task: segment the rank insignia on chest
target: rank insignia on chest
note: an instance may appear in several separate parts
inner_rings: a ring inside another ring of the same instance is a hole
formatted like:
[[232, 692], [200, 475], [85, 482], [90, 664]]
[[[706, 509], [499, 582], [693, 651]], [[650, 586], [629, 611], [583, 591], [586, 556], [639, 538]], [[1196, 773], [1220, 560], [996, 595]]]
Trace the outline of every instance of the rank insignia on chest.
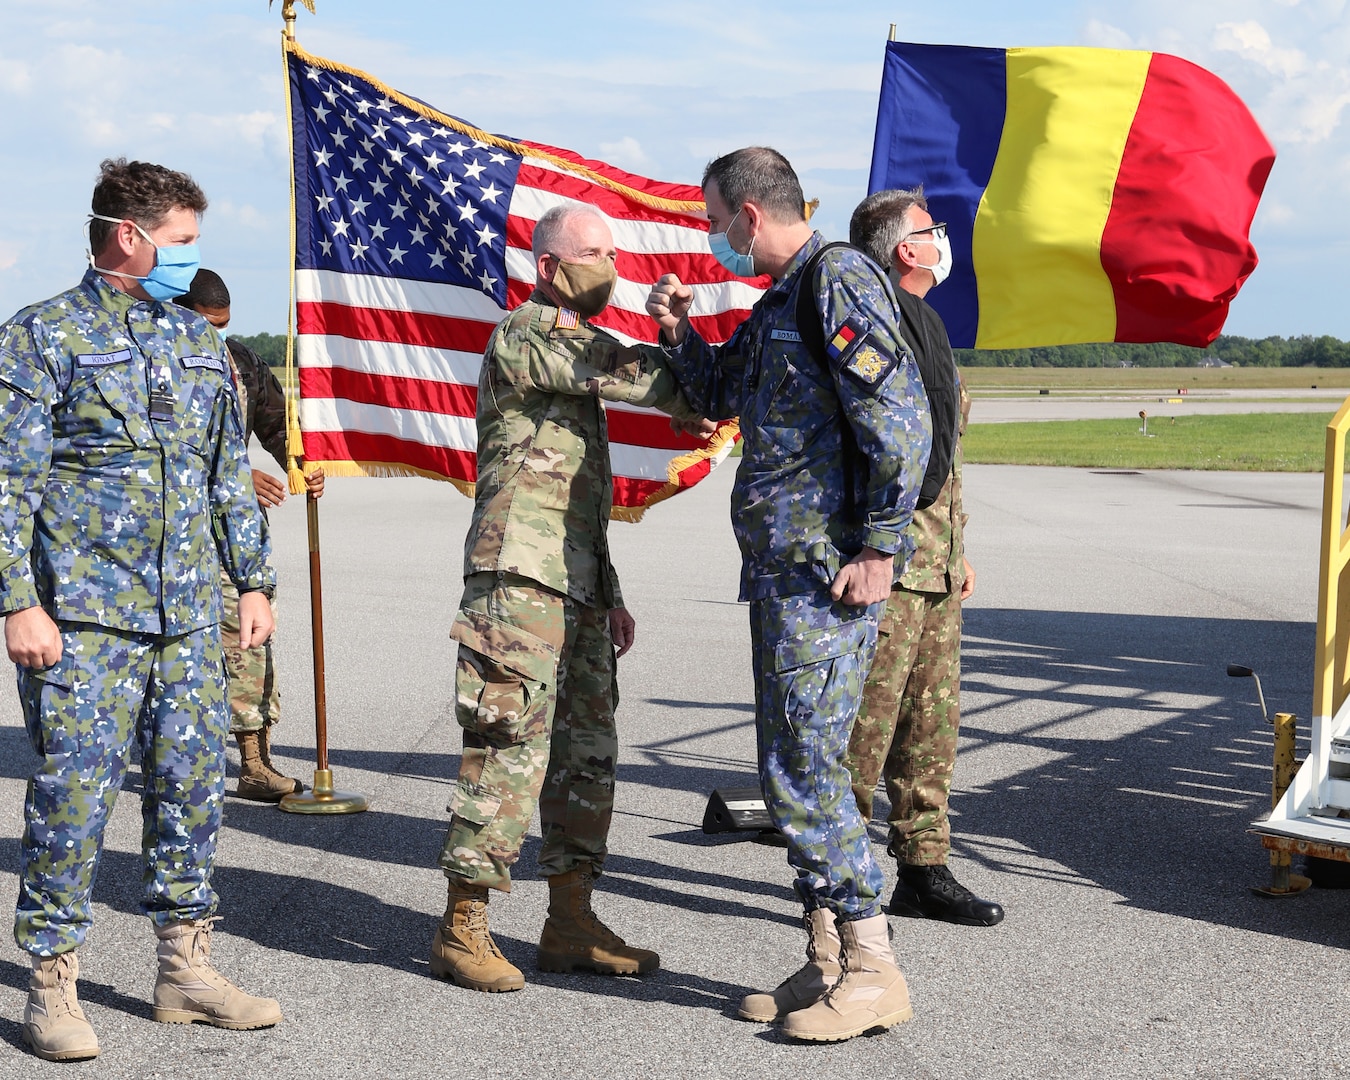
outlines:
[[555, 325], [559, 329], [578, 329], [580, 322], [580, 317], [578, 313], [569, 309], [559, 309]]

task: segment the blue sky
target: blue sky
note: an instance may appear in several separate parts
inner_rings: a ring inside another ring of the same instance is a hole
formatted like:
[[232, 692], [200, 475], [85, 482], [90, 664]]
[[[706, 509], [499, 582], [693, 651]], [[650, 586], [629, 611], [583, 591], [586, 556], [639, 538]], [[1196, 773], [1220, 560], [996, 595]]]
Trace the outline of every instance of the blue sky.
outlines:
[[[1279, 155], [1252, 233], [1262, 262], [1232, 307], [1227, 331], [1252, 336], [1328, 333], [1350, 339], [1350, 306], [1344, 299], [1350, 241], [1350, 7], [1345, 0], [1145, 0], [1000, 3], [970, 0], [915, 6], [852, 1], [825, 15], [819, 3], [687, 0], [679, 5], [399, 2], [318, 0], [318, 16], [299, 10], [298, 38], [309, 51], [364, 69], [384, 81], [488, 130], [569, 148], [660, 179], [696, 182], [708, 158], [741, 145], [764, 142], [783, 151], [797, 167], [808, 195], [823, 201], [816, 223], [830, 238], [840, 238], [866, 185], [885, 37], [893, 19], [906, 40], [994, 46], [1075, 44], [1154, 49], [1181, 55], [1223, 76], [1253, 110]], [[278, 13], [259, 0], [0, 0], [0, 132], [6, 212], [0, 215], [0, 317], [71, 285], [83, 270], [83, 222], [99, 160], [110, 155], [147, 158], [191, 172], [212, 200], [203, 224], [203, 261], [223, 274], [232, 289], [236, 332], [285, 329], [288, 251], [288, 167]]]

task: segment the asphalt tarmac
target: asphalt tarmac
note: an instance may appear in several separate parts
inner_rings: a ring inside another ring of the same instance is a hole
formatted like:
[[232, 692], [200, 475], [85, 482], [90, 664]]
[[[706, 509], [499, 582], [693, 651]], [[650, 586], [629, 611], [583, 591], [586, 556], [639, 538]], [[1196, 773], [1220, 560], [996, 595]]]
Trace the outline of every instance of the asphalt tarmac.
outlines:
[[[790, 1045], [772, 1027], [736, 1021], [735, 1004], [749, 988], [769, 988], [800, 964], [805, 940], [782, 849], [702, 834], [699, 825], [711, 789], [755, 783], [747, 610], [735, 601], [738, 561], [726, 513], [731, 468], [610, 535], [639, 638], [621, 666], [623, 752], [609, 866], [595, 893], [598, 912], [629, 941], [661, 951], [662, 970], [644, 979], [538, 974], [533, 962], [548, 889], [535, 875], [536, 823], [510, 893], [489, 907], [498, 942], [528, 978], [523, 993], [480, 995], [430, 978], [426, 954], [446, 893], [436, 864], [460, 743], [450, 710], [452, 655], [447, 635], [460, 590], [461, 545], [471, 503], [448, 486], [421, 480], [333, 480], [321, 505], [331, 759], [339, 786], [367, 794], [372, 809], [350, 817], [310, 818], [229, 799], [216, 874], [224, 918], [214, 938], [217, 966], [249, 988], [281, 999], [287, 1019], [273, 1030], [241, 1033], [152, 1022], [153, 938], [138, 904], [138, 773], [113, 814], [95, 895], [95, 925], [81, 955], [81, 993], [104, 1054], [88, 1065], [47, 1065], [26, 1054], [19, 1034], [28, 966], [15, 946], [0, 949], [0, 1077], [642, 1077], [778, 1078], [1327, 1077], [1349, 1072], [1350, 893], [1317, 889], [1295, 900], [1263, 901], [1248, 891], [1268, 878], [1267, 856], [1245, 829], [1269, 804], [1270, 737], [1249, 682], [1225, 677], [1228, 661], [1256, 667], [1272, 708], [1310, 715], [1321, 477], [1283, 474], [1149, 473], [985, 466], [966, 469], [969, 551], [979, 582], [966, 612], [963, 736], [953, 798], [954, 870], [961, 881], [1007, 907], [1006, 922], [992, 930], [893, 918], [894, 945], [913, 992], [915, 1019], [887, 1032], [833, 1045]], [[303, 506], [295, 499], [273, 514], [279, 572], [284, 719], [276, 734], [278, 761], [309, 778], [314, 745]], [[12, 690], [0, 694], [0, 896], [15, 896], [24, 781], [33, 763]], [[874, 851], [894, 881], [880, 825]]]

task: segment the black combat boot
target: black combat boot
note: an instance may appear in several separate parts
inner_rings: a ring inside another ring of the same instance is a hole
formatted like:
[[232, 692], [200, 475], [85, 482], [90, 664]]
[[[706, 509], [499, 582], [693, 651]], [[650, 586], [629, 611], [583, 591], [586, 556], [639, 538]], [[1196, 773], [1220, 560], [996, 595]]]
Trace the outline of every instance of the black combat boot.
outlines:
[[899, 878], [888, 908], [890, 914], [907, 917], [936, 919], [964, 925], [993, 926], [1002, 921], [1005, 913], [999, 904], [978, 898], [956, 880], [946, 865], [915, 865], [900, 863]]

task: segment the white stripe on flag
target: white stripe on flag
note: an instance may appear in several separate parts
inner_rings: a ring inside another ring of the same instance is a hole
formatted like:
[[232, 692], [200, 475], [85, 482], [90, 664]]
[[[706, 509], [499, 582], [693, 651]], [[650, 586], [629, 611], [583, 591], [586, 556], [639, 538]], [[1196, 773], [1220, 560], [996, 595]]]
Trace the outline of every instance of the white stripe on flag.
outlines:
[[374, 341], [359, 341], [336, 335], [301, 335], [298, 340], [300, 366], [307, 368], [340, 368], [374, 375], [413, 378], [456, 384], [477, 386], [482, 362], [482, 354]]
[[478, 444], [475, 419], [404, 409], [394, 409], [383, 406], [362, 404], [343, 398], [305, 398], [300, 401], [300, 415], [302, 430], [311, 434], [348, 431], [390, 436], [431, 446], [474, 452]]
[[350, 274], [333, 270], [296, 270], [297, 300], [302, 301], [322, 301], [378, 309], [422, 313], [480, 321], [494, 327], [506, 314], [491, 298], [476, 290], [459, 286], [383, 276]]

